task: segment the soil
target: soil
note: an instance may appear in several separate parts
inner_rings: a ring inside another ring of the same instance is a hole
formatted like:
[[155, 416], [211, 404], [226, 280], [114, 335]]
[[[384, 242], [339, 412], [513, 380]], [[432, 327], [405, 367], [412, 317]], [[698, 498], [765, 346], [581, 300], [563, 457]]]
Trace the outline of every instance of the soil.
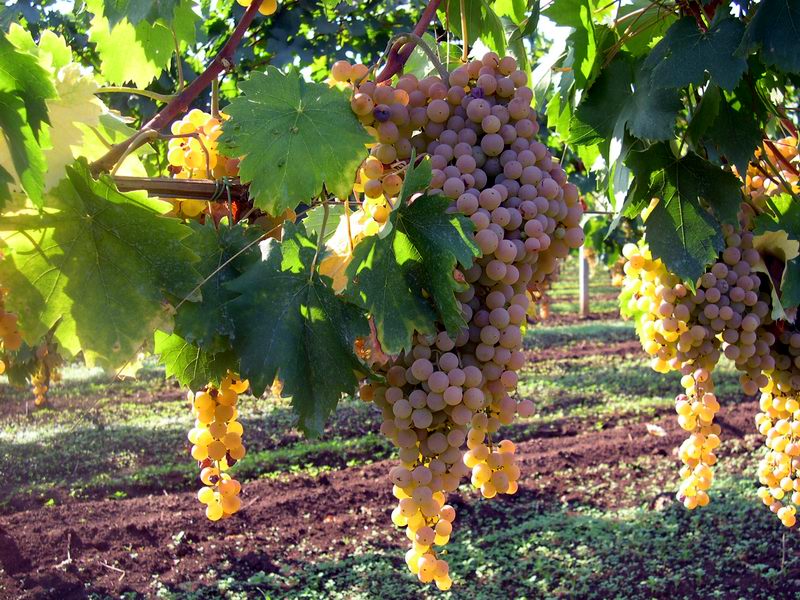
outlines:
[[[349, 551], [344, 539], [381, 539], [386, 546], [403, 546], [404, 537], [392, 529], [389, 518], [393, 499], [386, 475], [392, 461], [381, 461], [367, 466], [343, 469], [316, 477], [296, 476], [280, 481], [259, 481], [248, 483], [243, 491], [243, 510], [234, 518], [216, 523], [207, 522], [193, 493], [141, 496], [123, 500], [74, 501], [60, 506], [18, 512], [0, 518], [0, 598], [84, 598], [90, 592], [117, 596], [129, 590], [149, 595], [155, 575], [168, 585], [190, 582], [202, 583], [209, 568], [227, 564], [231, 570], [277, 572], [279, 563], [307, 558], [309, 549], [335, 556]], [[661, 437], [648, 434], [644, 423], [555, 437], [542, 432], [518, 445], [523, 475], [519, 494], [534, 499], [578, 500], [579, 489], [559, 473], [566, 469], [581, 469], [605, 463], [629, 462], [642, 455], [671, 454], [685, 437], [672, 416], [657, 421], [668, 435]], [[718, 418], [726, 439], [739, 438], [752, 431], [752, 419], [757, 403], [750, 401], [724, 408]], [[592, 468], [581, 472], [585, 483], [591, 483]], [[470, 499], [454, 497], [453, 504], [473, 503]]]

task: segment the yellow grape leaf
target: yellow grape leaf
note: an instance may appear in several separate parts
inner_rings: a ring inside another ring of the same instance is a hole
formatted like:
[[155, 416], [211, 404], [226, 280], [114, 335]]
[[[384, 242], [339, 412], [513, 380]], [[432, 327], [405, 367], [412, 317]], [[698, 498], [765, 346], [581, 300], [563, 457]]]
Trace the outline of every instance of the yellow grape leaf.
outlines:
[[347, 215], [342, 215], [334, 235], [328, 241], [326, 245], [328, 253], [320, 263], [319, 270], [321, 275], [325, 275], [333, 279], [333, 291], [338, 294], [347, 286], [348, 280], [345, 272], [353, 257], [353, 249], [364, 237], [378, 233], [382, 227], [360, 208], [350, 214], [350, 225], [348, 229]]
[[48, 168], [45, 178], [45, 189], [50, 190], [66, 176], [65, 167], [74, 161], [83, 142], [83, 132], [77, 125], [81, 124], [87, 128], [96, 126], [105, 108], [102, 102], [94, 95], [99, 86], [91, 76], [83, 74], [78, 63], [70, 63], [59, 70], [55, 86], [59, 95], [58, 99], [48, 100], [47, 105], [51, 125], [50, 132], [50, 149], [44, 150]]

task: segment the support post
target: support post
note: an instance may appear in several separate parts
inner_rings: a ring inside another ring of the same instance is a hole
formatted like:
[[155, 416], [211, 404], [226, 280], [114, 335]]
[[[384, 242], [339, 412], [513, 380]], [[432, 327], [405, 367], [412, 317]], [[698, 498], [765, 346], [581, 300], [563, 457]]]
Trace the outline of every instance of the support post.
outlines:
[[588, 262], [585, 253], [584, 246], [579, 246], [579, 318], [587, 318], [589, 315], [589, 273]]

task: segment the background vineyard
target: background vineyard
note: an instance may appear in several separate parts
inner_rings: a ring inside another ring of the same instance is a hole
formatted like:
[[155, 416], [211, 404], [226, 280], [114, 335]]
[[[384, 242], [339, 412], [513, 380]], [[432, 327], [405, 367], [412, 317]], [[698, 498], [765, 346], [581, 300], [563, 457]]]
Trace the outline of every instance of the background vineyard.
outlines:
[[[139, 379], [109, 384], [99, 372], [74, 367], [65, 370], [65, 384], [57, 389], [51, 409], [33, 413], [29, 395], [0, 383], [0, 393], [12, 400], [1, 405], [0, 468], [11, 491], [2, 502], [0, 556], [11, 557], [18, 548], [21, 558], [4, 558], [1, 584], [11, 591], [21, 584], [45, 594], [50, 589], [100, 598], [126, 590], [172, 598], [255, 597], [340, 598], [423, 597], [413, 579], [399, 574], [398, 538], [384, 525], [390, 500], [388, 491], [370, 485], [391, 463], [391, 445], [376, 434], [379, 416], [357, 398], [343, 401], [320, 440], [306, 440], [289, 429], [293, 417], [288, 403], [272, 397], [246, 399], [250, 454], [236, 467], [244, 484], [244, 514], [222, 526], [204, 523], [191, 498], [196, 471], [185, 459], [186, 401], [180, 388], [152, 364]], [[676, 480], [674, 449], [683, 437], [672, 416], [678, 376], [653, 377], [631, 324], [616, 317], [609, 274], [602, 266], [593, 271], [591, 291], [596, 313], [588, 320], [576, 320], [577, 264], [569, 260], [553, 290], [552, 318], [530, 330], [524, 343], [532, 358], [521, 376], [520, 394], [537, 400], [538, 414], [512, 427], [524, 457], [523, 493], [493, 505], [467, 497], [458, 501], [464, 533], [449, 546], [453, 569], [467, 574], [453, 598], [533, 597], [551, 595], [607, 598], [625, 587], [631, 597], [711, 595], [763, 598], [790, 594], [800, 570], [796, 537], [784, 533], [755, 500], [753, 481], [759, 441], [750, 424], [754, 401], [742, 395], [732, 366], [722, 364], [719, 389], [727, 400], [722, 422], [727, 441], [713, 504], [691, 514], [674, 501], [671, 490]], [[665, 428], [666, 438], [648, 433], [648, 424]], [[74, 562], [64, 566], [68, 547]]]

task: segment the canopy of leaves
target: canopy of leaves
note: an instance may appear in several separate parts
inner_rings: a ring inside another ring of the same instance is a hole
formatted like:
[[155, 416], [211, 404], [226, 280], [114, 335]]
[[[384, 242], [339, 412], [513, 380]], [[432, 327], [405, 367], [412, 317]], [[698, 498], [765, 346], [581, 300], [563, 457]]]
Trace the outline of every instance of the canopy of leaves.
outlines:
[[220, 142], [228, 156], [243, 156], [240, 166], [240, 178], [251, 185], [250, 190], [257, 206], [275, 215], [309, 200], [321, 193], [323, 186], [340, 198], [347, 198], [352, 190], [354, 174], [365, 155], [365, 146], [371, 139], [351, 110], [348, 99], [342, 91], [325, 85], [305, 82], [297, 72], [283, 74], [272, 66], [264, 73], [255, 72], [241, 86], [244, 96], [233, 101], [226, 109], [231, 118], [225, 124]]
[[411, 347], [413, 332], [435, 332], [435, 321], [441, 321], [450, 332], [456, 333], [464, 324], [459, 303], [454, 295], [460, 286], [453, 276], [458, 263], [468, 269], [479, 252], [472, 238], [473, 224], [466, 216], [446, 212], [450, 202], [446, 197], [422, 195], [409, 202], [412, 195], [426, 187], [431, 177], [430, 161], [424, 161], [415, 169], [412, 158], [399, 199], [399, 205], [392, 213], [389, 221], [391, 228], [385, 236], [367, 236], [355, 248], [353, 259], [346, 272], [351, 282], [349, 289], [367, 309], [374, 318], [380, 343], [384, 351], [393, 355]]
[[82, 350], [88, 363], [115, 368], [131, 359], [149, 338], [156, 324], [169, 319], [164, 305], [168, 294], [184, 297], [199, 281], [193, 265], [197, 258], [183, 242], [193, 231], [176, 220], [160, 216], [169, 209], [164, 203], [146, 198], [144, 194], [120, 194], [107, 178], [93, 180], [84, 161], [66, 169], [68, 176], [47, 198], [46, 206], [41, 212], [29, 210], [0, 216], [0, 231], [5, 259], [0, 262], [0, 280], [15, 292], [6, 300], [11, 309], [17, 312], [27, 341], [33, 343], [60, 320], [54, 338], [69, 352], [74, 354]]
[[236, 337], [235, 351], [239, 357], [242, 377], [249, 379], [254, 393], [261, 394], [278, 377], [283, 384], [283, 395], [291, 396], [299, 427], [309, 435], [321, 434], [326, 417], [335, 407], [342, 394], [353, 393], [357, 386], [359, 373], [366, 372], [354, 353], [355, 337], [369, 334], [369, 329], [362, 311], [333, 294], [328, 280], [311, 271], [316, 249], [316, 240], [307, 236], [303, 226], [286, 222], [282, 244], [271, 239], [263, 244], [263, 260], [254, 264], [238, 278], [228, 284], [229, 289], [240, 295], [229, 304]]

